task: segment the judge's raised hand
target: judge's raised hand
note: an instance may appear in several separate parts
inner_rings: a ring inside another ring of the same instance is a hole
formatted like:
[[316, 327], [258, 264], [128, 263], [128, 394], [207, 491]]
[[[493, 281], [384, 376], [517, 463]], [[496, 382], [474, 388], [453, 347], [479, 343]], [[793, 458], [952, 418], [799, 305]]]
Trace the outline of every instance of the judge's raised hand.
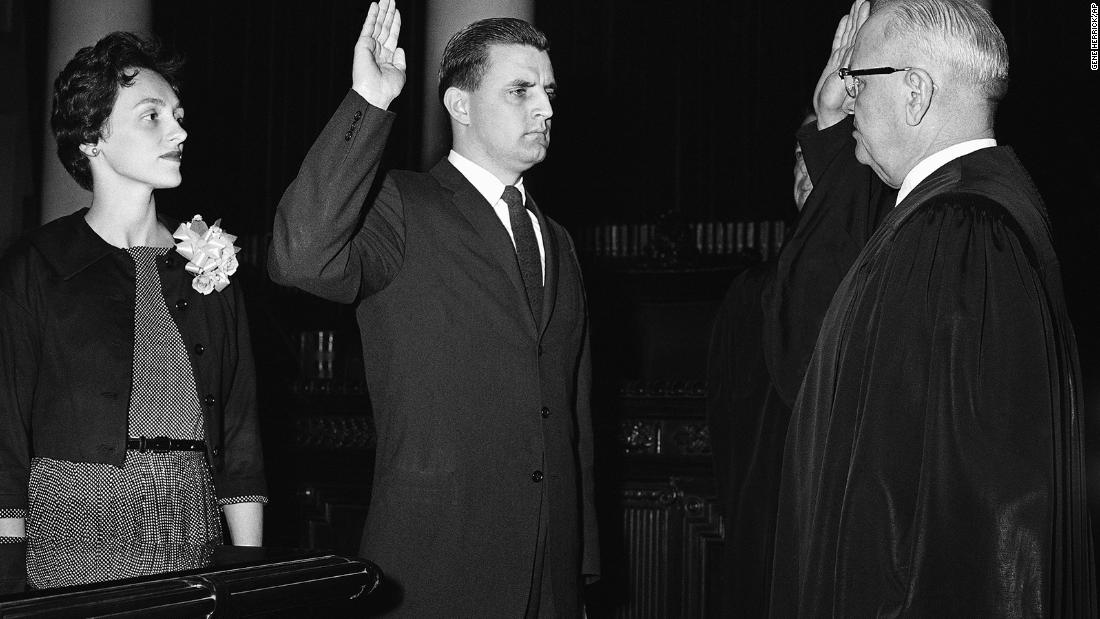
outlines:
[[840, 68], [848, 66], [858, 30], [867, 19], [870, 11], [870, 2], [866, 0], [855, 0], [852, 5], [848, 14], [840, 19], [832, 42], [831, 53], [815, 88], [813, 102], [819, 129], [825, 129], [844, 119], [848, 113], [847, 105], [849, 98], [844, 87], [844, 80], [840, 79], [837, 72]]
[[352, 73], [352, 88], [371, 104], [384, 110], [400, 93], [406, 81], [406, 66], [404, 50], [397, 45], [401, 24], [401, 17], [394, 0], [381, 0], [381, 2], [372, 2], [355, 46]]

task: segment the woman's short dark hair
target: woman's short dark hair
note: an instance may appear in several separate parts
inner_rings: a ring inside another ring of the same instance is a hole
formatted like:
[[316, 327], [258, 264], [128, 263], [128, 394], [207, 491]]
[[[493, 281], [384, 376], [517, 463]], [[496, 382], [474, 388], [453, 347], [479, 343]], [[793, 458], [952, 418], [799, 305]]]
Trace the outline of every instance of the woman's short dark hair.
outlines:
[[183, 60], [177, 56], [166, 54], [156, 40], [142, 38], [130, 32], [113, 32], [99, 40], [95, 45], [80, 49], [59, 74], [54, 83], [51, 125], [57, 144], [58, 157], [71, 176], [85, 189], [92, 190], [92, 179], [88, 159], [79, 148], [82, 144], [95, 143], [110, 132], [107, 122], [118, 96], [119, 88], [131, 86], [139, 70], [151, 70], [162, 76], [174, 91], [179, 92], [177, 74]]
[[441, 103], [447, 89], [453, 86], [470, 92], [478, 88], [487, 69], [490, 46], [496, 44], [506, 45], [511, 44], [531, 46], [541, 51], [549, 51], [549, 41], [545, 34], [524, 20], [513, 18], [489, 18], [472, 23], [455, 34], [448, 42], [443, 53], [439, 71], [438, 93]]

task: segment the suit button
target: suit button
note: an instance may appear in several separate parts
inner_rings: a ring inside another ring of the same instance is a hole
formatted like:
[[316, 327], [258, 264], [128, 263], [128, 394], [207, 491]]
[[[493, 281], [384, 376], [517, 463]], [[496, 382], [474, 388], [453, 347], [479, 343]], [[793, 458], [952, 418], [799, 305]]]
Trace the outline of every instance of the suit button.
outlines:
[[540, 409], [541, 416], [544, 420], [545, 419], [549, 417], [551, 412], [549, 408], [544, 406]]
[[186, 299], [179, 299], [175, 304], [176, 309], [181, 311], [186, 310], [189, 304]]
[[207, 407], [213, 406], [215, 402], [215, 398], [212, 394], [208, 394], [203, 398], [203, 402]]
[[196, 344], [194, 347], [194, 351], [196, 355], [201, 355], [205, 352], [206, 348], [201, 344]]
[[162, 261], [163, 265], [167, 268], [172, 268], [174, 265], [174, 261], [173, 256], [169, 253], [163, 257]]
[[218, 457], [216, 456], [220, 456], [221, 452], [221, 451], [218, 447], [214, 447], [211, 452], [213, 456]]
[[542, 481], [544, 477], [543, 471], [537, 470], [531, 473], [531, 478], [533, 482], [538, 483]]
[[357, 122], [361, 119], [363, 115], [361, 111], [356, 111], [353, 117], [353, 122]]
[[353, 135], [353, 131], [349, 129], [345, 134], [344, 137], [345, 141], [349, 141], [352, 139]]

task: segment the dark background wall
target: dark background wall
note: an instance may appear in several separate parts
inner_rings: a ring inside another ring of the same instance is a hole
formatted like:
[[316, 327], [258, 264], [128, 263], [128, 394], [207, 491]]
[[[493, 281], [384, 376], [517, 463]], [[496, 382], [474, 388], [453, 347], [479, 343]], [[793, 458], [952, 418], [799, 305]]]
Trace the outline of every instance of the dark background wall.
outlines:
[[[789, 204], [792, 134], [806, 107], [845, 1], [740, 2], [725, 0], [544, 0], [536, 4], [536, 23], [548, 33], [561, 95], [557, 103], [553, 147], [548, 160], [528, 175], [545, 209], [572, 229], [600, 222], [651, 221], [666, 210], [677, 209], [691, 219], [776, 219], [793, 215]], [[188, 58], [183, 91], [190, 133], [184, 185], [158, 195], [159, 204], [183, 216], [195, 210], [218, 214], [247, 240], [258, 243], [269, 229], [275, 204], [316, 135], [350, 84], [351, 49], [368, 4], [361, 0], [320, 2], [155, 2], [154, 33]], [[1097, 286], [1087, 274], [1100, 217], [1091, 206], [1100, 184], [1092, 99], [1100, 74], [1088, 69], [1088, 2], [1073, 0], [1051, 9], [1049, 3], [995, 1], [993, 15], [1007, 36], [1012, 58], [1012, 84], [998, 121], [998, 138], [1015, 146], [1043, 192], [1056, 225], [1071, 292]], [[28, 96], [3, 98], [26, 105], [34, 168], [40, 144], [46, 3], [7, 1], [18, 24], [1, 42], [6, 64], [22, 61], [27, 71], [5, 71]], [[419, 118], [424, 70], [422, 66], [424, 0], [401, 2], [405, 25], [401, 38], [411, 63], [406, 91], [394, 106], [399, 117], [387, 151], [391, 166], [419, 167]], [[1086, 296], [1073, 309], [1084, 318]]]

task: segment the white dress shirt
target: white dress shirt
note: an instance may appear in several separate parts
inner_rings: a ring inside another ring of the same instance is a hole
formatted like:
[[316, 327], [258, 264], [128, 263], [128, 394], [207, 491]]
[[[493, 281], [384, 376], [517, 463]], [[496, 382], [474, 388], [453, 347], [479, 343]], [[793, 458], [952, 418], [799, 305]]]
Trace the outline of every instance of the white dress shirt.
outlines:
[[934, 172], [951, 161], [981, 149], [998, 146], [996, 140], [992, 138], [984, 138], [965, 141], [948, 147], [933, 154], [920, 161], [905, 177], [897, 195], [895, 206], [901, 202], [918, 184]]
[[[485, 169], [455, 151], [451, 150], [448, 155], [448, 160], [486, 199], [503, 225], [515, 248], [515, 238], [511, 227], [508, 206], [501, 198], [506, 185]], [[545, 284], [545, 252], [540, 223], [535, 215], [530, 209], [526, 209], [532, 222], [542, 265], [543, 284]], [[525, 205], [527, 201], [522, 177], [515, 185], [523, 197]]]

